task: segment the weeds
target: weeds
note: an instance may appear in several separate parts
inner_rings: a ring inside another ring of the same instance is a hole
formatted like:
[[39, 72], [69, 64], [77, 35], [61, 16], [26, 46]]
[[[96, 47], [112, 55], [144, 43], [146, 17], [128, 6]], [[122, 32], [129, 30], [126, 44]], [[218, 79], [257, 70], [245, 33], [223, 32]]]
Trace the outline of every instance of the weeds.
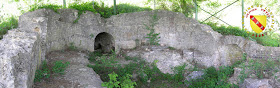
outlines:
[[144, 24], [147, 30], [151, 31], [148, 33], [146, 38], [150, 39], [149, 40], [149, 44], [152, 45], [159, 45], [159, 41], [160, 37], [159, 38], [159, 33], [155, 33], [155, 31], [154, 27], [157, 23], [158, 19], [159, 21], [157, 14], [156, 10], [152, 16], [152, 20], [151, 18], [149, 25], [145, 24]]
[[[210, 25], [213, 30], [218, 32], [224, 35], [230, 35], [241, 36], [245, 38], [248, 38], [250, 40], [255, 41], [260, 44], [266, 46], [278, 47], [278, 46], [280, 43], [280, 42], [277, 38], [273, 38], [273, 37], [268, 35], [260, 37], [255, 37], [250, 35], [245, 31], [241, 30], [239, 27], [227, 26], [229, 27], [223, 26], [216, 26], [219, 24], [210, 22], [204, 24]], [[250, 34], [252, 34], [251, 32]]]
[[134, 83], [131, 79], [132, 76], [128, 74], [126, 74], [126, 76], [120, 78], [120, 80], [117, 80], [118, 75], [113, 72], [114, 73], [108, 74], [108, 75], [110, 79], [110, 80], [111, 81], [102, 83], [102, 86], [104, 87], [111, 88], [115, 88], [113, 87], [117, 88], [119, 87], [122, 88], [134, 88], [134, 85], [137, 85], [135, 81]]
[[73, 51], [77, 50], [77, 48], [74, 43], [73, 41], [72, 43], [70, 43], [69, 49]]
[[9, 17], [11, 18], [1, 19], [0, 20], [0, 41], [2, 39], [4, 34], [6, 34], [8, 30], [15, 28], [17, 28], [18, 24], [18, 19], [14, 16]]
[[42, 67], [41, 69], [37, 69], [35, 73], [34, 83], [35, 82], [39, 82], [43, 79], [46, 79], [50, 77], [51, 76], [51, 72], [52, 73], [64, 74], [64, 72], [66, 68], [69, 64], [69, 62], [67, 62], [63, 63], [62, 61], [58, 61], [54, 62], [54, 66], [49, 67], [49, 66], [46, 61], [43, 61], [42, 63]]
[[50, 70], [48, 69], [47, 62], [45, 61], [42, 62], [42, 66], [41, 70], [36, 70], [35, 75], [34, 82], [40, 82], [41, 80], [45, 78], [49, 78], [50, 76]]
[[57, 13], [59, 12], [57, 10], [62, 8], [64, 7], [60, 5], [48, 4], [43, 4], [41, 5], [35, 4], [30, 6], [31, 8], [29, 11], [31, 12], [37, 10], [37, 9], [41, 9], [45, 8], [46, 9], [50, 9]]
[[68, 62], [63, 63], [62, 61], [56, 61], [54, 64], [53, 68], [52, 66], [52, 70], [54, 73], [63, 74], [64, 74], [64, 72], [66, 68], [70, 63]]
[[190, 88], [229, 88], [233, 86], [235, 86], [231, 84], [227, 82], [227, 81], [231, 74], [233, 74], [233, 68], [229, 66], [225, 67], [221, 66], [223, 67], [218, 68], [221, 70], [217, 70], [213, 67], [210, 67], [205, 70], [205, 74], [202, 77], [204, 78], [188, 81], [185, 82], [192, 85], [189, 85]]
[[168, 49], [172, 50], [176, 50], [176, 48], [169, 46]]

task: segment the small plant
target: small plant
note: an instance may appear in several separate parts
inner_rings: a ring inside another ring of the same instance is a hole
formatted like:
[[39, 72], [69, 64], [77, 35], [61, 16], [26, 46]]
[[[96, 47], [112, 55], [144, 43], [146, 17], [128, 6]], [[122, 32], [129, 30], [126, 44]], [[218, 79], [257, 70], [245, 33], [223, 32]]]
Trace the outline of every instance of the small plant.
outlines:
[[94, 38], [94, 34], [90, 34], [90, 37], [93, 38]]
[[120, 83], [117, 79], [118, 75], [113, 72], [114, 73], [108, 74], [108, 75], [110, 79], [110, 81], [108, 82], [103, 82], [102, 85], [103, 87], [112, 88], [117, 87], [121, 87], [119, 85]]
[[71, 43], [70, 44], [69, 49], [73, 51], [77, 50], [77, 48], [74, 44], [73, 42]]
[[2, 39], [4, 34], [6, 34], [8, 30], [15, 28], [17, 28], [18, 24], [18, 20], [15, 16], [11, 16], [11, 17], [3, 19], [0, 19], [0, 41]]
[[103, 85], [101, 86], [109, 88], [115, 88], [113, 87], [117, 88], [121, 87], [119, 88], [134, 88], [134, 85], [137, 85], [136, 82], [134, 82], [130, 79], [132, 76], [128, 74], [126, 74], [126, 76], [120, 78], [122, 79], [118, 80], [117, 81], [118, 77], [117, 79], [118, 75], [114, 72], [110, 74], [108, 74], [108, 75], [110, 79], [109, 82], [105, 82], [101, 84]]
[[146, 28], [146, 29], [150, 31], [150, 33], [148, 33], [146, 38], [150, 39], [149, 40], [149, 44], [154, 45], [159, 45], [159, 41], [160, 37], [159, 38], [159, 33], [155, 33], [155, 31], [154, 27], [157, 23], [158, 19], [156, 10], [155, 12], [152, 16], [152, 20], [151, 18], [150, 23], [149, 25], [144, 24]]
[[66, 68], [69, 64], [69, 62], [63, 63], [62, 61], [58, 61], [54, 62], [54, 66], [50, 67], [49, 68], [46, 61], [44, 61], [43, 60], [41, 69], [37, 69], [35, 73], [34, 83], [35, 82], [39, 82], [43, 79], [48, 78], [52, 75], [50, 74], [53, 73], [64, 74], [64, 72]]
[[64, 72], [66, 68], [70, 63], [68, 62], [63, 63], [62, 61], [56, 61], [54, 64], [53, 68], [52, 66], [52, 70], [54, 73], [63, 74], [64, 74]]
[[48, 62], [44, 61], [42, 63], [42, 68], [37, 70], [36, 69], [35, 75], [34, 82], [40, 82], [41, 80], [41, 79], [45, 78], [49, 78], [50, 76], [50, 70], [47, 68], [47, 66], [48, 68], [47, 63]]
[[230, 88], [234, 86], [234, 85], [227, 82], [228, 79], [231, 74], [233, 74], [233, 67], [228, 66], [226, 67], [223, 66], [218, 68], [221, 70], [217, 70], [213, 67], [210, 67], [205, 70], [205, 74], [201, 77], [203, 77], [202, 79], [198, 79], [194, 80], [186, 81], [186, 83], [190, 83], [189, 88]]
[[176, 50], [176, 48], [169, 46], [168, 49], [172, 50]]
[[134, 85], [137, 85], [135, 81], [134, 83], [131, 79], [132, 75], [126, 74], [127, 75], [121, 78], [122, 81], [120, 85], [121, 85], [121, 88], [134, 88]]

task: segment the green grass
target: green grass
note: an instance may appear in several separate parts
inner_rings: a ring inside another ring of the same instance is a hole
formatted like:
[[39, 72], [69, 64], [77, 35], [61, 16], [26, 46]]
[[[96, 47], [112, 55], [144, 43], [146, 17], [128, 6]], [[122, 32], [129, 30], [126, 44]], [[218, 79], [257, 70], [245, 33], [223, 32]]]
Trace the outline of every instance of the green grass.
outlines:
[[53, 63], [54, 65], [52, 66], [45, 61], [44, 62], [43, 60], [41, 69], [37, 69], [35, 73], [34, 83], [35, 82], [39, 82], [43, 79], [48, 79], [51, 75], [52, 74], [64, 74], [64, 72], [66, 68], [70, 63], [69, 62], [57, 61]]
[[48, 4], [44, 4], [40, 5], [37, 4], [29, 6], [32, 8], [29, 10], [31, 12], [37, 10], [37, 9], [41, 9], [45, 8], [46, 9], [50, 9], [56, 12], [57, 13], [58, 13], [57, 10], [62, 8], [64, 7], [60, 5]]
[[[105, 82], [109, 82], [111, 78], [107, 75], [114, 72], [119, 77], [115, 80], [119, 80], [127, 75], [138, 74], [137, 79], [138, 77], [138, 81], [136, 81], [136, 88], [150, 87], [151, 88], [166, 87], [179, 88], [177, 87], [183, 88], [188, 87], [184, 84], [187, 83], [191, 83], [190, 87], [188, 88], [207, 88], [224, 87], [226, 88], [236, 86], [227, 82], [229, 78], [233, 73], [233, 66], [221, 67], [220, 66], [220, 70], [216, 70], [213, 66], [205, 70], [206, 75], [202, 79], [198, 80], [192, 80], [188, 82], [185, 82], [184, 74], [186, 70], [185, 68], [187, 65], [178, 66], [173, 68], [175, 74], [165, 74], [160, 71], [156, 66], [157, 60], [152, 63], [148, 63], [141, 59], [136, 57], [131, 57], [127, 56], [123, 57], [115, 57], [118, 55], [109, 56], [111, 55], [103, 56], [105, 55], [100, 56], [100, 54], [98, 54], [96, 56], [92, 56], [96, 54], [91, 54], [89, 58], [91, 62], [96, 64], [94, 65], [88, 65], [88, 67], [93, 68], [93, 69], [96, 73], [100, 75], [101, 79]], [[119, 65], [116, 61], [122, 59], [132, 62], [123, 66]], [[236, 62], [236, 66], [243, 62]], [[97, 60], [92, 60], [92, 59], [96, 59]]]
[[11, 16], [11, 17], [3, 19], [0, 19], [0, 41], [2, 39], [4, 34], [6, 34], [8, 30], [15, 28], [17, 28], [18, 24], [18, 20], [15, 16]]
[[204, 23], [206, 24], [210, 26], [211, 26], [211, 27], [213, 30], [218, 32], [224, 35], [230, 35], [241, 36], [245, 38], [249, 39], [253, 41], [255, 41], [260, 44], [264, 46], [279, 47], [278, 44], [279, 46], [280, 42], [279, 39], [275, 38], [271, 37], [273, 36], [268, 35], [261, 37], [257, 37], [250, 35], [245, 31], [241, 30], [239, 27], [235, 27], [229, 26], [228, 27], [221, 25], [223, 26], [216, 26], [219, 24], [215, 23], [207, 22], [209, 23]]

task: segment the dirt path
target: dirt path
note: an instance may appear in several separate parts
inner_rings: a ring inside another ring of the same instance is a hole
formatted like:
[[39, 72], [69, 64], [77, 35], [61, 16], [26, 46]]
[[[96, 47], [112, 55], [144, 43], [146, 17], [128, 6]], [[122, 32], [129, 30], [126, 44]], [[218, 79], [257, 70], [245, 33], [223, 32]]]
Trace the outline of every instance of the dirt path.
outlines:
[[44, 79], [40, 82], [38, 82], [34, 83], [34, 88], [102, 88], [101, 85], [102, 82], [98, 74], [97, 74], [90, 68], [86, 66], [90, 63], [86, 57], [87, 54], [81, 52], [69, 51], [62, 52], [56, 51], [58, 52], [52, 52], [48, 54], [46, 58], [48, 63], [52, 63], [58, 60], [66, 61], [70, 62], [70, 65], [66, 68], [65, 73], [64, 75], [51, 75], [51, 77], [47, 79]]

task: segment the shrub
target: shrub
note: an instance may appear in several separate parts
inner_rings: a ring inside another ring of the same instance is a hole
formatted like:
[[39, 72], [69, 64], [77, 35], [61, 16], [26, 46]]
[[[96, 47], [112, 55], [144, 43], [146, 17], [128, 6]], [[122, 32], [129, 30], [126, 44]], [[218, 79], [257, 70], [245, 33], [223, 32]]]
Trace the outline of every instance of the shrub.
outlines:
[[68, 62], [63, 63], [62, 61], [56, 61], [54, 64], [53, 68], [52, 66], [52, 71], [55, 73], [64, 74], [64, 72], [66, 68], [70, 63]]
[[45, 4], [37, 5], [39, 4], [35, 4], [30, 6], [32, 8], [28, 11], [34, 11], [38, 9], [44, 9], [42, 8], [49, 9], [50, 9], [57, 13], [58, 13], [57, 10], [63, 8], [63, 6], [59, 5], [49, 4]]
[[134, 85], [137, 85], [135, 81], [134, 83], [131, 79], [132, 76], [128, 74], [126, 74], [126, 76], [120, 78], [122, 79], [118, 80], [117, 79], [118, 75], [113, 72], [114, 73], [108, 74], [108, 75], [110, 79], [110, 80], [111, 81], [102, 83], [103, 88], [104, 87], [111, 88], [115, 88], [113, 87], [117, 88], [119, 87], [122, 88], [134, 88]]
[[11, 17], [4, 19], [0, 19], [0, 41], [2, 39], [4, 34], [6, 34], [8, 30], [15, 28], [17, 28], [18, 24], [18, 20], [15, 16], [11, 16]]
[[205, 70], [205, 74], [204, 74], [202, 79], [198, 79], [189, 81], [186, 81], [186, 83], [189, 83], [192, 84], [188, 86], [191, 88], [229, 88], [234, 86], [234, 85], [227, 82], [227, 81], [231, 74], [232, 75], [234, 70], [232, 69], [234, 68], [229, 66], [225, 67], [223, 66], [219, 68], [221, 70], [217, 70], [213, 67], [210, 67]]
[[[153, 9], [146, 7], [141, 7], [133, 5], [127, 4], [120, 4], [116, 6], [117, 8], [117, 12], [118, 14], [125, 13], [135, 12], [144, 11], [150, 11]], [[115, 7], [112, 6], [111, 8], [113, 9]]]

